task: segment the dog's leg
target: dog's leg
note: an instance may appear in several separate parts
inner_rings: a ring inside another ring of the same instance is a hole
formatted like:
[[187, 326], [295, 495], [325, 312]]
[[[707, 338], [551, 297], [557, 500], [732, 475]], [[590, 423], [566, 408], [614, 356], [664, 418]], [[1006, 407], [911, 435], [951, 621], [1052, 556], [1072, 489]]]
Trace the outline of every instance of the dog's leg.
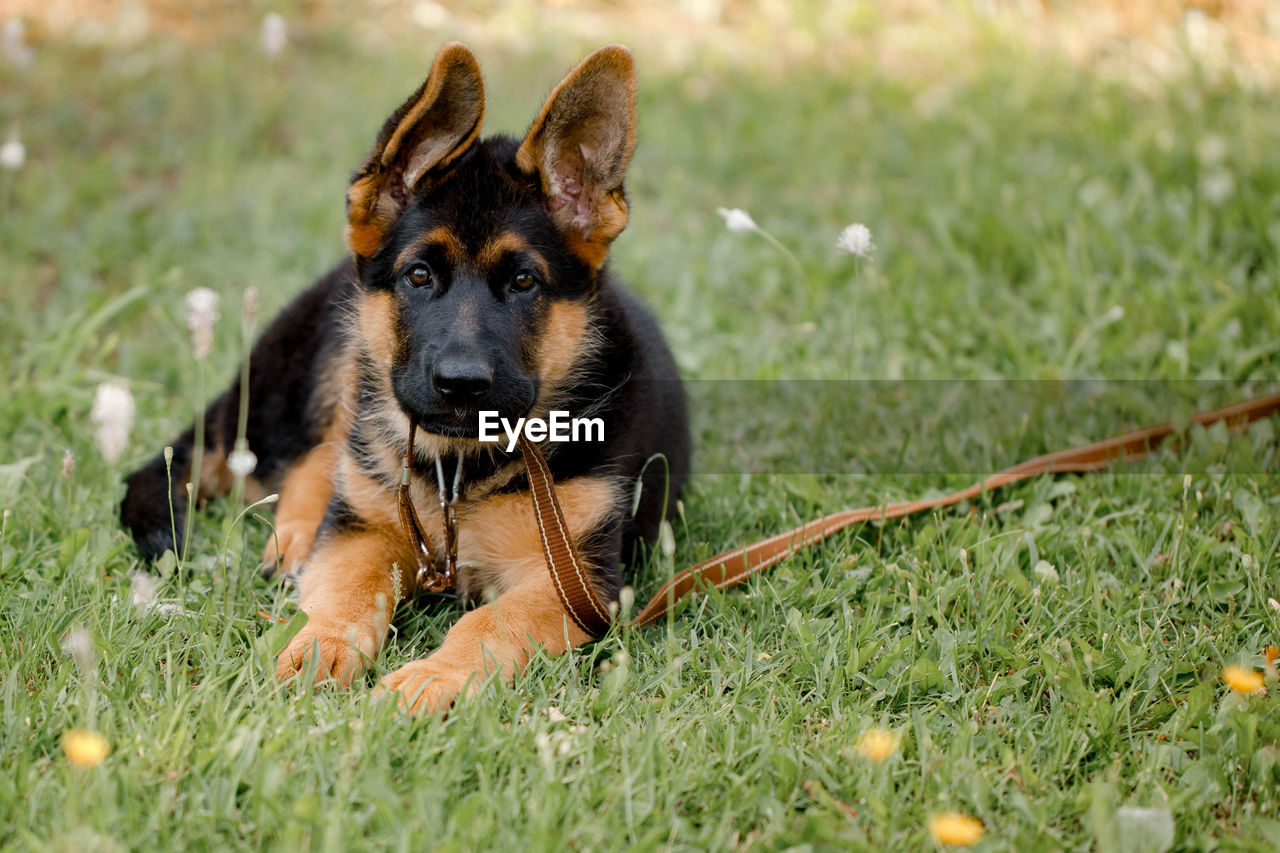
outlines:
[[391, 562], [399, 551], [386, 530], [363, 529], [339, 534], [327, 534], [317, 545], [298, 580], [300, 605], [310, 620], [277, 659], [277, 678], [288, 679], [302, 671], [313, 656], [317, 656], [316, 682], [332, 678], [341, 686], [346, 687], [377, 653], [385, 639], [391, 617], [401, 592], [397, 587]]
[[409, 663], [382, 679], [379, 692], [396, 691], [402, 708], [412, 714], [438, 714], [447, 710], [457, 696], [477, 690], [492, 672], [509, 682], [539, 647], [556, 656], [591, 639], [565, 615], [545, 568], [523, 586], [504, 592], [497, 600], [463, 615], [447, 634], [441, 647], [427, 658]]
[[263, 575], [273, 577], [278, 567], [288, 576], [293, 576], [310, 554], [319, 527], [324, 518], [333, 490], [333, 481], [339, 454], [339, 445], [334, 441], [328, 441], [318, 446], [285, 476], [275, 514], [274, 534], [268, 539], [263, 556]]
[[[539, 532], [527, 492], [493, 497], [459, 521], [459, 560], [464, 564], [483, 566], [471, 587], [499, 593], [490, 603], [464, 614], [448, 633], [440, 648], [424, 659], [407, 664], [381, 680], [380, 691], [395, 691], [403, 709], [416, 714], [438, 714], [447, 710], [457, 696], [479, 689], [489, 675], [496, 673], [506, 681], [513, 679], [539, 647], [556, 656], [591, 639], [566, 616], [545, 564]], [[620, 539], [616, 534], [619, 499], [616, 484], [606, 478], [579, 477], [560, 486], [559, 497], [572, 536], [577, 543], [589, 538], [605, 546], [581, 551], [581, 556], [595, 566], [616, 567], [620, 556]]]

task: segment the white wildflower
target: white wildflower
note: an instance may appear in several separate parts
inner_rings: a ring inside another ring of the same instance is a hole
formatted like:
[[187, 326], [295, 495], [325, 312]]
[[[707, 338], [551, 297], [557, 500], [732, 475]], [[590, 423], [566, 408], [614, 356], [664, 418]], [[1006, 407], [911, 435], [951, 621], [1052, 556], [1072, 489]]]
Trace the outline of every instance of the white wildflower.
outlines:
[[412, 6], [411, 13], [414, 22], [425, 29], [438, 29], [447, 25], [452, 15], [447, 8], [431, 0], [421, 0]]
[[1215, 134], [1210, 134], [1199, 141], [1196, 149], [1197, 157], [1203, 165], [1216, 165], [1224, 159], [1227, 152], [1227, 144], [1224, 138]]
[[550, 722], [555, 723], [566, 721], [567, 718], [559, 709], [554, 706], [548, 706], [547, 712]]
[[25, 42], [25, 24], [21, 18], [11, 18], [5, 22], [3, 29], [0, 33], [0, 51], [12, 66], [23, 69], [28, 68], [34, 63], [34, 50]]
[[26, 151], [25, 147], [16, 134], [11, 134], [7, 140], [0, 147], [0, 167], [9, 170], [16, 171], [24, 166], [26, 159]]
[[728, 229], [734, 232], [751, 232], [760, 230], [749, 213], [744, 210], [736, 208], [731, 209], [717, 208], [718, 214], [722, 216]]
[[87, 630], [79, 626], [73, 626], [62, 639], [61, 648], [76, 661], [82, 672], [87, 673], [92, 671], [96, 663], [96, 651], [91, 637]]
[[246, 477], [255, 471], [257, 460], [256, 455], [248, 447], [234, 449], [228, 456], [226, 463], [229, 470], [237, 477]]
[[1280, 601], [1274, 598], [1268, 598], [1268, 604], [1274, 611], [1280, 612]]
[[155, 577], [147, 573], [139, 571], [133, 573], [131, 577], [131, 601], [133, 605], [145, 609], [152, 605], [156, 596], [156, 581]]
[[279, 56], [284, 50], [288, 42], [287, 24], [283, 16], [275, 12], [269, 12], [262, 20], [260, 36], [262, 49], [269, 56]]
[[188, 312], [188, 326], [193, 335], [194, 358], [198, 361], [202, 360], [211, 352], [213, 327], [219, 317], [218, 309], [219, 295], [208, 287], [198, 287], [189, 292], [186, 297], [186, 305]]
[[75, 457], [70, 449], [65, 449], [62, 461], [62, 475], [66, 481], [70, 481], [74, 475], [75, 461]]
[[97, 428], [97, 442], [103, 457], [110, 463], [115, 463], [124, 452], [133, 423], [135, 411], [135, 404], [131, 393], [126, 385], [109, 382], [104, 382], [97, 387], [90, 418]]
[[257, 288], [253, 286], [249, 286], [244, 292], [242, 300], [242, 320], [246, 328], [251, 328], [256, 321], [259, 308], [259, 293]]
[[1235, 180], [1233, 175], [1229, 170], [1222, 168], [1215, 168], [1201, 175], [1199, 183], [1199, 190], [1205, 200], [1214, 205], [1218, 205], [1227, 200], [1233, 193], [1235, 189]]
[[869, 228], [861, 223], [855, 223], [848, 226], [840, 233], [836, 244], [838, 249], [860, 258], [869, 258], [875, 249]]

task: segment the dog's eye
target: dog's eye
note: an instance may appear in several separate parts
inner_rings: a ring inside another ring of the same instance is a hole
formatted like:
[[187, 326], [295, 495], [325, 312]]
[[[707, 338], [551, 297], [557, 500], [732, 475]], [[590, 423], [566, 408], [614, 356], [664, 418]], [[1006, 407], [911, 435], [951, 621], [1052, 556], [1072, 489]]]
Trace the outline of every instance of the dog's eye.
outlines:
[[416, 288], [427, 286], [433, 282], [433, 275], [431, 269], [424, 264], [415, 264], [404, 276], [405, 283]]
[[532, 289], [537, 283], [535, 276], [527, 272], [521, 272], [516, 275], [512, 282], [512, 289], [518, 292], [526, 292]]

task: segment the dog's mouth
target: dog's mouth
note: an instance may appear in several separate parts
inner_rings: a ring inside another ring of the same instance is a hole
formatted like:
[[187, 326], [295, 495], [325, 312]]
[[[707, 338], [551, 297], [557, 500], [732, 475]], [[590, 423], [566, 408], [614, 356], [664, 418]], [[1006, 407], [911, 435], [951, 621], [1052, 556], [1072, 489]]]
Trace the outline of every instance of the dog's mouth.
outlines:
[[479, 434], [478, 420], [479, 416], [478, 412], [472, 412], [469, 417], [443, 416], [437, 416], [419, 419], [413, 418], [417, 426], [425, 432], [450, 438], [477, 439]]
[[506, 423], [513, 424], [526, 417], [533, 411], [534, 403], [530, 404], [514, 414], [495, 407], [487, 407], [483, 405], [473, 407], [441, 409], [419, 413], [406, 412], [411, 421], [420, 429], [427, 433], [449, 438], [479, 440], [481, 432], [481, 420], [483, 415], [488, 415], [490, 432], [494, 431], [494, 424]]

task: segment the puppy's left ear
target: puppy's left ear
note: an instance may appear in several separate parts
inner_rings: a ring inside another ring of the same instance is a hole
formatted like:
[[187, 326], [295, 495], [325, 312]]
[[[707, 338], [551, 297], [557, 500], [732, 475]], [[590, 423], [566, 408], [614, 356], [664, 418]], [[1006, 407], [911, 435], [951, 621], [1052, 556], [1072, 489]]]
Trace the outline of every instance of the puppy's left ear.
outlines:
[[594, 270], [603, 264], [610, 244], [627, 225], [628, 208], [623, 188], [624, 176], [634, 149], [636, 129], [636, 73], [631, 51], [620, 45], [610, 45], [593, 52], [556, 87], [519, 148], [516, 161], [520, 171], [538, 178], [554, 222], [566, 237], [574, 254]]

